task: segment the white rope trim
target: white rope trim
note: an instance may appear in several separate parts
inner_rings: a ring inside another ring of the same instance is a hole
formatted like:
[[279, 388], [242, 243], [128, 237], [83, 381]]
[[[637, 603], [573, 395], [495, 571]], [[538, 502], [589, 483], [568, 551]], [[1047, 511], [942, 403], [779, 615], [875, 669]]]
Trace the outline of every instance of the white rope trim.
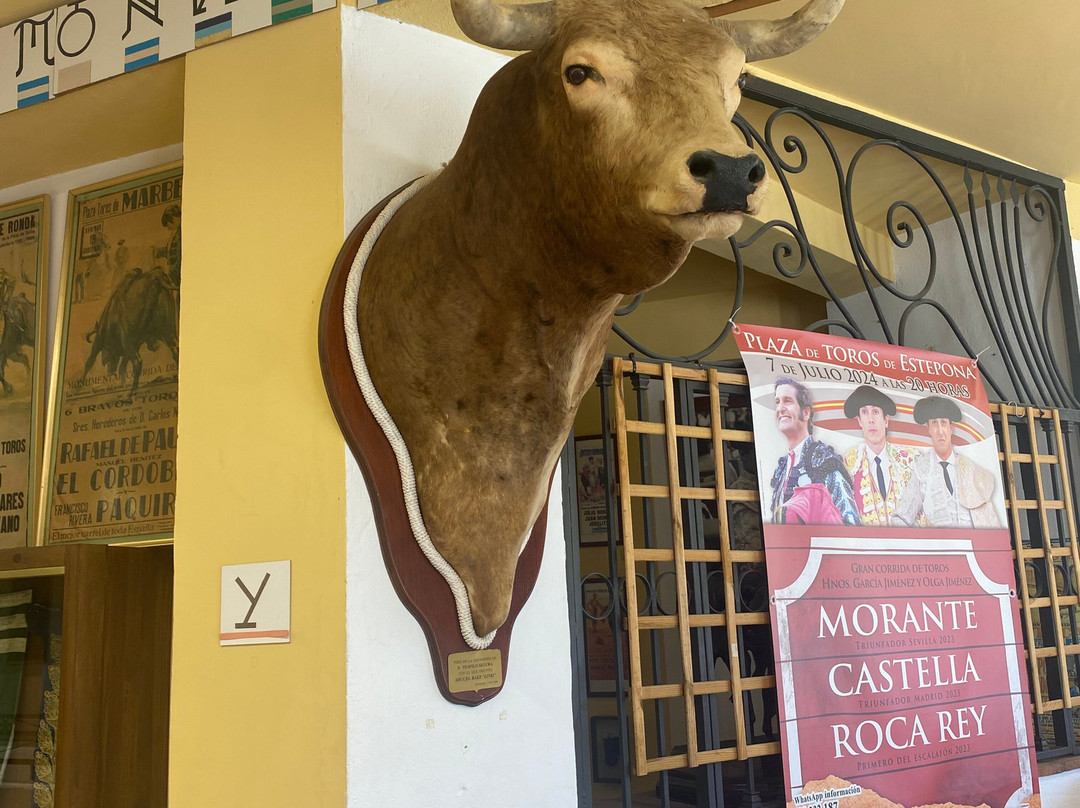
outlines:
[[471, 648], [478, 650], [488, 648], [495, 636], [495, 630], [482, 637], [476, 634], [466, 588], [460, 577], [434, 546], [423, 520], [416, 491], [415, 474], [409, 453], [400, 433], [377, 392], [368, 371], [361, 346], [357, 319], [359, 286], [363, 268], [379, 235], [398, 209], [437, 176], [438, 171], [417, 180], [391, 200], [377, 217], [365, 236], [356, 255], [349, 273], [345, 290], [343, 314], [346, 338], [355, 376], [367, 404], [390, 444], [397, 459], [408, 518], [416, 541], [429, 561], [447, 582], [454, 596], [462, 637]]

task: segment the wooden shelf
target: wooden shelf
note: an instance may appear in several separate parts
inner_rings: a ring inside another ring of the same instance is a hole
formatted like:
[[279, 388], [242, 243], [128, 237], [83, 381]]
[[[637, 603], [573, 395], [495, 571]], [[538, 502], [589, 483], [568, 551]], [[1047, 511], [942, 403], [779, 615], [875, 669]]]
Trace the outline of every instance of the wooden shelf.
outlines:
[[[0, 593], [33, 589], [35, 602], [61, 615], [59, 710], [56, 732], [54, 805], [58, 808], [129, 808], [167, 805], [168, 735], [172, 609], [172, 547], [166, 546], [137, 548], [90, 545], [0, 550]], [[29, 789], [6, 783], [0, 789], [0, 808], [19, 805], [33, 806]], [[25, 686], [38, 685], [37, 698], [41, 698], [42, 665], [31, 665], [29, 650], [23, 676]], [[32, 698], [20, 698], [20, 709], [33, 704]]]

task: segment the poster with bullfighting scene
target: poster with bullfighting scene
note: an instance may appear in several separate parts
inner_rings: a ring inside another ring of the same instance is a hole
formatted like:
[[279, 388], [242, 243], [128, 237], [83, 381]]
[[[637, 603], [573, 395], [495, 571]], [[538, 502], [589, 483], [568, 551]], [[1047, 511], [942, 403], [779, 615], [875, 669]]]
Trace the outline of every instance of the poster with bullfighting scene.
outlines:
[[41, 467], [44, 409], [44, 352], [37, 348], [44, 345], [48, 275], [49, 199], [43, 196], [0, 207], [0, 548], [33, 545]]
[[181, 253], [182, 167], [176, 164], [71, 192], [69, 201], [64, 272], [61, 282], [46, 461], [49, 498], [42, 516], [45, 542], [161, 540], [172, 536], [175, 507]]
[[970, 359], [828, 335], [740, 325], [737, 337], [749, 378], [764, 529], [787, 803], [790, 808], [961, 808], [1038, 808], [1040, 801], [1014, 571], [994, 426], [977, 364]]

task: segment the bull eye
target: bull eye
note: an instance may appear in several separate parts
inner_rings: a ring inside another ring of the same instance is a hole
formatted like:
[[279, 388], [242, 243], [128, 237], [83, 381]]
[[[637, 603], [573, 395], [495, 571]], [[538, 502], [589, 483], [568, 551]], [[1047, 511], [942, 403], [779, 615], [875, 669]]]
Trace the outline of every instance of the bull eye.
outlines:
[[746, 72], [740, 74], [737, 80], [737, 85], [740, 90], [744, 89], [747, 83], [748, 77], [748, 73], [744, 73]]
[[578, 64], [574, 64], [566, 68], [565, 73], [566, 79], [571, 85], [578, 86], [584, 83], [587, 79], [589, 75], [590, 69], [586, 66]]

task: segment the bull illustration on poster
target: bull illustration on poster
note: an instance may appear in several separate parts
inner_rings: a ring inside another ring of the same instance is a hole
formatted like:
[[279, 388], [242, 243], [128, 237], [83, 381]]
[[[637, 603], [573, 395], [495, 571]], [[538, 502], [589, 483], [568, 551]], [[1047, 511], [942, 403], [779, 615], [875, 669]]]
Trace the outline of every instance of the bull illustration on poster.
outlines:
[[32, 543], [39, 501], [44, 409], [44, 342], [47, 296], [38, 292], [46, 289], [49, 254], [49, 198], [44, 196], [0, 206], [0, 388], [0, 548], [25, 546]]

